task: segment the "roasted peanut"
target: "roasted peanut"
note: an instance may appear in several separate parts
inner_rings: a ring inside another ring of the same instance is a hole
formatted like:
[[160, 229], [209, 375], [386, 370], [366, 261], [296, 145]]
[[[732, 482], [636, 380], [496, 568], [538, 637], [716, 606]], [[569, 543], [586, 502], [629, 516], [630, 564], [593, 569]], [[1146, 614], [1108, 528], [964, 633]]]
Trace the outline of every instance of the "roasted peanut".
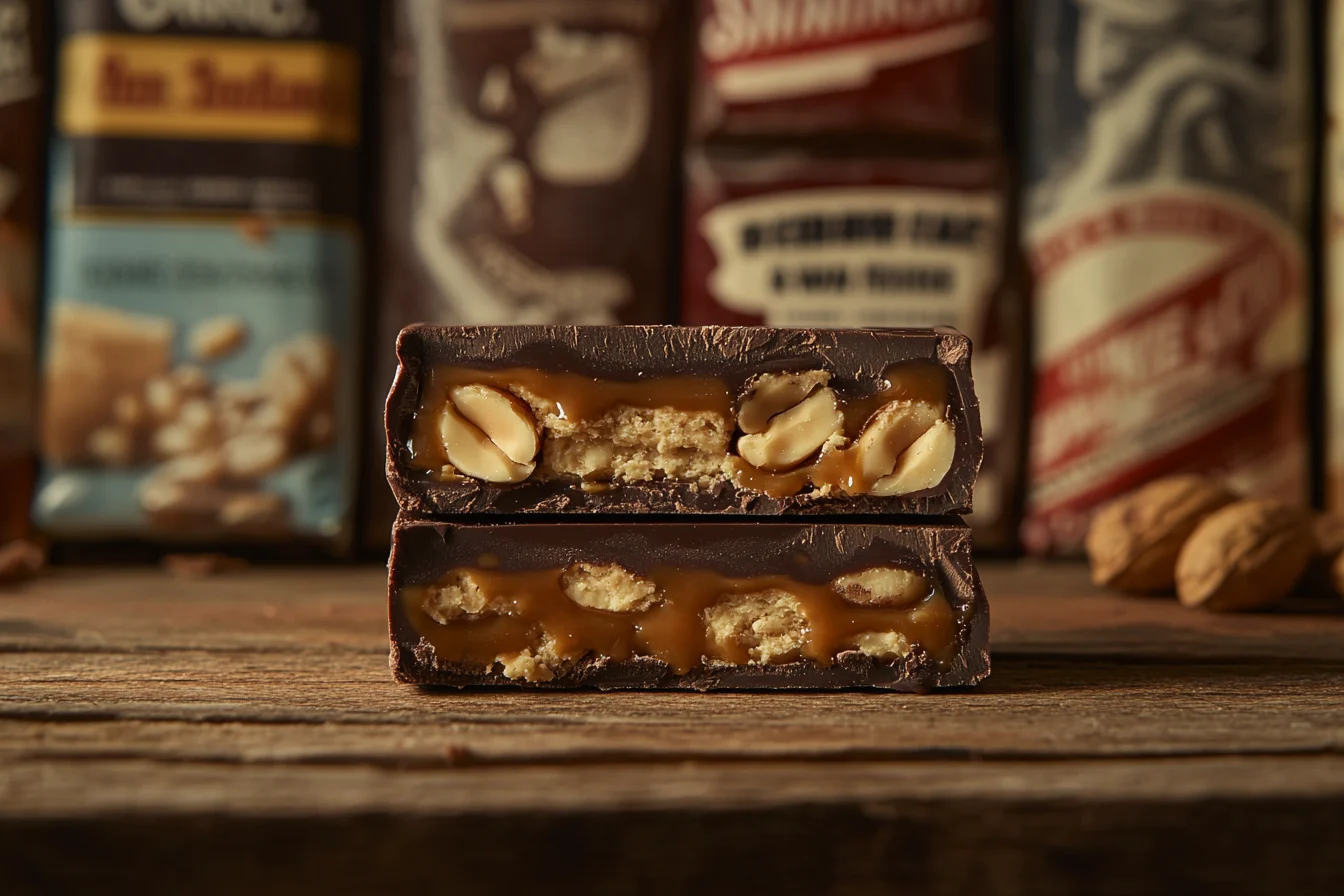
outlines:
[[834, 394], [829, 388], [822, 387], [816, 389], [799, 403], [788, 410], [772, 415], [763, 432], [742, 435], [737, 442], [737, 453], [748, 463], [757, 468], [770, 471], [787, 471], [798, 466], [829, 443], [843, 438], [844, 418]]
[[908, 448], [899, 456], [893, 473], [877, 481], [871, 490], [872, 494], [879, 496], [903, 495], [932, 488], [942, 482], [951, 468], [955, 455], [956, 444], [955, 429], [949, 420], [938, 420]]
[[898, 567], [873, 567], [859, 572], [843, 575], [833, 580], [832, 587], [848, 601], [866, 605], [893, 608], [909, 606], [929, 596], [932, 592], [932, 585], [928, 578], [915, 571]]
[[535, 460], [540, 444], [534, 417], [526, 404], [507, 392], [482, 385], [469, 385], [452, 388], [439, 420], [439, 432], [448, 461], [463, 475], [492, 482], [517, 482], [527, 478], [535, 468]]
[[737, 415], [738, 427], [745, 434], [763, 433], [772, 417], [798, 405], [816, 389], [827, 385], [831, 376], [827, 371], [815, 370], [792, 373], [772, 373], [762, 374], [749, 381]]
[[943, 417], [945, 407], [923, 401], [898, 400], [883, 405], [868, 420], [853, 450], [857, 453], [860, 474], [866, 482], [873, 483], [895, 472], [900, 456], [921, 436]]

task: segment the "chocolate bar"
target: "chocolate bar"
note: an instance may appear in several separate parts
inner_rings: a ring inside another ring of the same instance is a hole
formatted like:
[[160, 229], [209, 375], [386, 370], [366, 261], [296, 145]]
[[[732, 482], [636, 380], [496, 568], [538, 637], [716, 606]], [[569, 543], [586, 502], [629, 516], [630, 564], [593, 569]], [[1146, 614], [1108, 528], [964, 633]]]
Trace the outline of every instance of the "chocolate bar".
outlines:
[[400, 367], [387, 403], [388, 478], [403, 510], [420, 515], [563, 513], [898, 513], [926, 515], [967, 512], [983, 452], [978, 405], [971, 383], [969, 339], [952, 330], [811, 330], [756, 327], [441, 327], [418, 325], [403, 329], [398, 341]]
[[398, 680], [423, 685], [625, 689], [808, 689], [871, 688], [913, 692], [974, 684], [988, 675], [988, 606], [972, 562], [969, 529], [958, 521], [887, 525], [765, 522], [671, 523], [524, 523], [504, 525], [460, 525], [401, 516], [394, 527], [389, 582], [391, 665]]

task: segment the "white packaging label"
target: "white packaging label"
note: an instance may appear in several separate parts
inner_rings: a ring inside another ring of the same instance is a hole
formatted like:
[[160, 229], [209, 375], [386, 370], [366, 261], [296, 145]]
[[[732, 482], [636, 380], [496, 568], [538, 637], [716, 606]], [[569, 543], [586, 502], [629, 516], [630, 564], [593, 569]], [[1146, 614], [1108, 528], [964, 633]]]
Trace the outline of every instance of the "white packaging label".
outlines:
[[721, 305], [736, 312], [762, 316], [770, 326], [954, 326], [975, 337], [999, 274], [1002, 208], [997, 194], [885, 187], [807, 189], [728, 202], [707, 213], [700, 222], [701, 232], [713, 250], [718, 264], [709, 277], [708, 290]]

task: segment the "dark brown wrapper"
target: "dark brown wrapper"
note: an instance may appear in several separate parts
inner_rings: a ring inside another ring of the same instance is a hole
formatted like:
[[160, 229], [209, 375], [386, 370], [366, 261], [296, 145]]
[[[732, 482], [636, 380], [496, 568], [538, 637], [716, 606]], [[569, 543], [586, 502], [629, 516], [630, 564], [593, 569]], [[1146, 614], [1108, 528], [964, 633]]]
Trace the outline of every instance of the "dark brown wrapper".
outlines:
[[[378, 307], [370, 356], [383, 383], [393, 374], [395, 334], [409, 323], [667, 323], [673, 319], [668, 261], [684, 82], [680, 71], [687, 17], [673, 0], [500, 3], [489, 0], [442, 0], [416, 4], [384, 3]], [[364, 540], [385, 547], [395, 508], [374, 476], [382, 463], [371, 453], [365, 484], [369, 511]], [[382, 439], [369, 433], [380, 454]]]
[[28, 530], [28, 506], [33, 485], [36, 376], [36, 303], [38, 272], [38, 235], [40, 227], [46, 135], [42, 119], [45, 73], [47, 3], [42, 0], [0, 0], [0, 385], [0, 544], [23, 535]]

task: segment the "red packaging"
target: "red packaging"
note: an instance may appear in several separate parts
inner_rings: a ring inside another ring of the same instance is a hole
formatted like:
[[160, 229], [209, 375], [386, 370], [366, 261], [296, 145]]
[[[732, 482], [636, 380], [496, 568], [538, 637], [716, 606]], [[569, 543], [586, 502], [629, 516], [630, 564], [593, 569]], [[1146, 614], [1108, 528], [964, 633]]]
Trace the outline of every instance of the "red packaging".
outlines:
[[1244, 494], [1302, 503], [1308, 496], [1308, 326], [1312, 288], [1305, 222], [1311, 181], [1310, 4], [1302, 0], [1274, 3], [1157, 3], [1137, 17], [1128, 3], [1049, 0], [1033, 20], [1031, 120], [1024, 133], [1028, 172], [1023, 233], [1033, 272], [1033, 401], [1028, 498], [1022, 538], [1033, 553], [1074, 553], [1080, 549], [1095, 509], [1152, 479], [1176, 473], [1211, 473]]
[[1024, 360], [1020, 304], [1012, 299], [1004, 273], [1005, 172], [994, 158], [921, 159], [826, 156], [798, 151], [743, 152], [722, 149], [696, 152], [689, 156], [682, 323], [826, 327], [915, 326], [951, 325], [968, 334], [974, 342], [973, 370], [981, 407], [988, 456], [976, 487], [975, 523], [983, 546], [1008, 547], [1018, 488], [1020, 395]]
[[994, 41], [995, 0], [947, 0], [943, 2], [891, 0], [700, 0], [696, 41], [696, 95], [692, 112], [692, 136], [701, 138], [723, 134], [813, 135], [825, 132], [914, 132], [983, 140], [995, 134], [996, 69]]

